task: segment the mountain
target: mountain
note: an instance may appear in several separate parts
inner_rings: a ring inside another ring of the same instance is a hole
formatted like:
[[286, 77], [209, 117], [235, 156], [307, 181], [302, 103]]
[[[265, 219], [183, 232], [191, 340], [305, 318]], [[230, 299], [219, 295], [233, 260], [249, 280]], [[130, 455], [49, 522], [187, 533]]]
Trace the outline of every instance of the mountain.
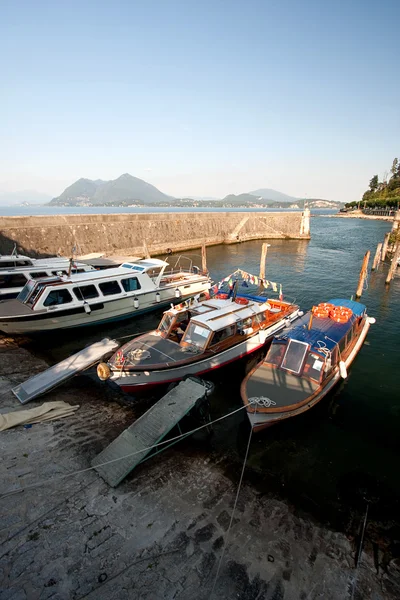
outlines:
[[272, 189], [264, 188], [248, 192], [250, 195], [263, 198], [265, 200], [269, 200], [275, 202], [288, 202], [292, 203], [297, 202], [300, 198], [293, 197]]
[[91, 205], [124, 204], [135, 203], [146, 204], [169, 201], [174, 198], [159, 191], [156, 187], [126, 173], [114, 180], [109, 181], [80, 179], [69, 187], [58, 197], [53, 199], [50, 204], [57, 205], [78, 205], [87, 204]]
[[238, 195], [230, 194], [221, 200], [225, 203], [240, 205], [244, 205], [249, 203], [252, 204], [268, 204], [262, 197], [253, 195], [248, 193], [244, 193]]
[[24, 203], [29, 204], [43, 204], [48, 203], [52, 196], [34, 190], [24, 190], [12, 192], [0, 191], [0, 205], [7, 206], [19, 205]]

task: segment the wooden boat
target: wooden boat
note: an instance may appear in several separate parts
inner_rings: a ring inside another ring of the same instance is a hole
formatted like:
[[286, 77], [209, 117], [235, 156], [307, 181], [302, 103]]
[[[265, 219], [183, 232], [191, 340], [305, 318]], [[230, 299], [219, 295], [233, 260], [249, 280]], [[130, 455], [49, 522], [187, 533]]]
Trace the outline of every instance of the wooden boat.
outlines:
[[22, 289], [29, 280], [47, 277], [53, 277], [61, 274], [66, 276], [69, 272], [73, 275], [95, 270], [93, 266], [79, 261], [70, 261], [70, 259], [63, 257], [53, 257], [42, 259], [36, 259], [14, 253], [10, 255], [0, 255], [0, 300], [16, 298]]
[[361, 348], [370, 326], [376, 320], [366, 315], [366, 307], [360, 303], [343, 299], [333, 299], [316, 307], [307, 313], [292, 326], [274, 339], [264, 360], [248, 373], [241, 385], [241, 394], [253, 430], [258, 431], [280, 421], [297, 415], [310, 409], [322, 399], [339, 381], [341, 377], [346, 377], [348, 369]]
[[109, 379], [128, 393], [136, 393], [146, 387], [177, 381], [188, 375], [200, 375], [226, 365], [234, 361], [251, 354], [272, 339], [273, 335], [287, 326], [299, 316], [299, 307], [292, 303], [276, 300], [270, 300], [262, 296], [239, 296], [228, 298], [226, 294], [219, 294], [215, 298], [187, 305], [176, 307], [166, 311], [157, 329], [141, 336], [121, 347], [111, 358], [107, 364], [101, 363], [98, 368], [98, 374], [101, 379]]
[[194, 267], [176, 271], [170, 268], [167, 262], [157, 259], [147, 259], [129, 263], [124, 263], [118, 268], [95, 271], [70, 276], [31, 280], [27, 283], [16, 299], [12, 300], [0, 301], [0, 330], [9, 333], [28, 333], [100, 324], [139, 315], [207, 291], [210, 287], [210, 280], [207, 274], [203, 274]]

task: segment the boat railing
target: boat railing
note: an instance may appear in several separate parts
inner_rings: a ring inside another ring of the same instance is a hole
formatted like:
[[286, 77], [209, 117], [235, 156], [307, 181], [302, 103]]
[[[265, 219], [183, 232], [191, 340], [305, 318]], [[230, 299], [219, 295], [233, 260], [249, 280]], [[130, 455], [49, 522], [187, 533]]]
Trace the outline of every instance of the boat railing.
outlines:
[[[180, 255], [172, 258], [176, 259], [174, 263], [169, 263], [169, 267], [165, 268], [164, 275], [169, 275], [178, 274], [183, 272], [197, 274], [202, 270], [198, 266], [193, 264], [193, 260], [189, 257], [184, 255]], [[168, 256], [164, 259], [168, 262]], [[197, 254], [192, 256], [198, 256]]]

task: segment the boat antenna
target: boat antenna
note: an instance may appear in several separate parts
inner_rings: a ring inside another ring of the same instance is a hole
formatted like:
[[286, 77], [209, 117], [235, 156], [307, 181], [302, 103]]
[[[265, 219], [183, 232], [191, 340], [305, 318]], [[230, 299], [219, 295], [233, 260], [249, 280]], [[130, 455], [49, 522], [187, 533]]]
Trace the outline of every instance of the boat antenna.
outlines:
[[18, 244], [14, 243], [14, 246], [11, 256], [16, 256], [16, 257], [18, 256], [17, 249], [17, 245]]

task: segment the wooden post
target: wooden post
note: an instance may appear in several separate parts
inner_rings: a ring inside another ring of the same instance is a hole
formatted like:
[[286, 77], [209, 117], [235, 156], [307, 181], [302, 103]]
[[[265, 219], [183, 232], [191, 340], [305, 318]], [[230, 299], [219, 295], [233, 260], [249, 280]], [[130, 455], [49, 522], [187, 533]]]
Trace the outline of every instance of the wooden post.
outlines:
[[387, 232], [385, 235], [383, 244], [381, 260], [384, 261], [386, 257], [388, 246], [389, 240], [391, 233], [392, 232]]
[[260, 263], [259, 278], [263, 280], [265, 280], [266, 266], [266, 260], [268, 247], [271, 245], [267, 243], [263, 243], [262, 245], [262, 249]]
[[361, 297], [363, 290], [364, 282], [367, 275], [368, 270], [368, 266], [370, 255], [370, 251], [367, 251], [364, 257], [362, 267], [360, 273], [358, 285], [356, 293], [356, 298], [357, 298]]
[[147, 245], [146, 240], [143, 241], [143, 246], [145, 257], [146, 258], [151, 258]]
[[400, 243], [398, 243], [392, 259], [392, 260], [386, 280], [386, 284], [389, 284], [392, 279], [395, 272], [397, 268], [399, 259], [400, 257]]
[[207, 263], [206, 250], [206, 246], [204, 243], [201, 248], [202, 265], [202, 269], [203, 273], [207, 273]]
[[378, 243], [374, 259], [372, 267], [372, 270], [375, 270], [378, 266], [380, 262], [381, 258], [381, 254], [383, 243]]

